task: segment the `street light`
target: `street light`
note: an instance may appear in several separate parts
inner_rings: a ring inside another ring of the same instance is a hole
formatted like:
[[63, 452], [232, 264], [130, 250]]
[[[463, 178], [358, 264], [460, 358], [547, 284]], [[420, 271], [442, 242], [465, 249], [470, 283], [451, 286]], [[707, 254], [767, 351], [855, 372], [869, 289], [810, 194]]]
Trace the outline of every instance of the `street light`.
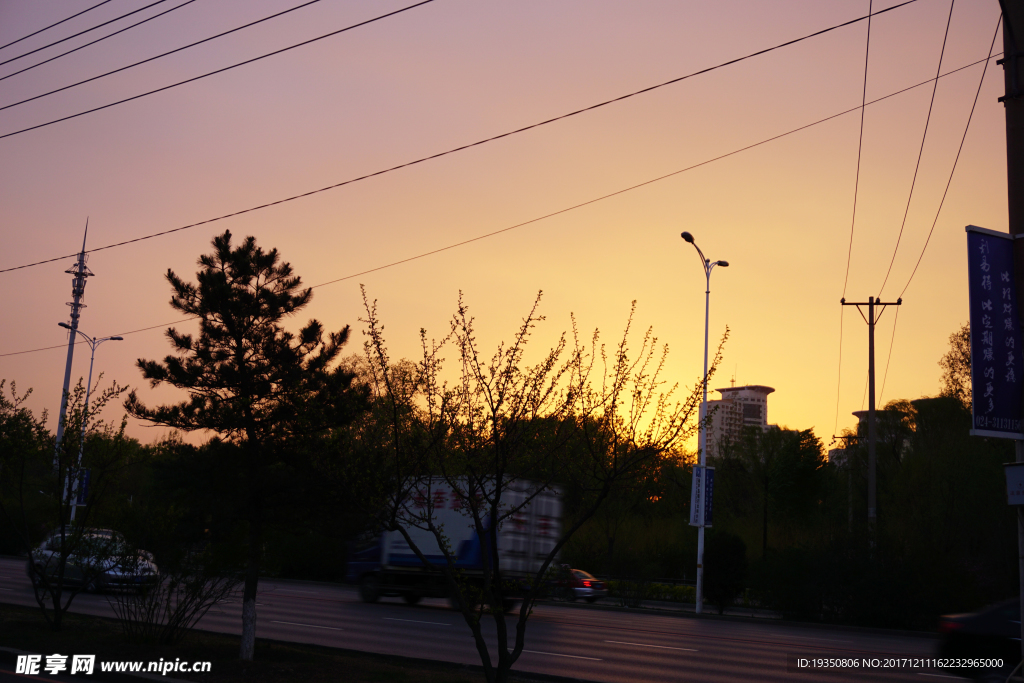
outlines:
[[[706, 466], [707, 436], [707, 430], [704, 420], [706, 416], [708, 364], [708, 334], [710, 291], [710, 280], [711, 272], [715, 266], [728, 267], [728, 262], [723, 260], [712, 262], [706, 258], [701, 250], [697, 245], [691, 233], [682, 231], [681, 237], [687, 242], [693, 245], [699, 256], [706, 278], [706, 296], [704, 352], [703, 397], [700, 414], [701, 421], [699, 435], [699, 464], [702, 469]], [[696, 599], [696, 614], [702, 613], [703, 593], [703, 565], [705, 530], [703, 517], [698, 525], [697, 572]]]
[[71, 501], [72, 507], [70, 519], [73, 523], [75, 519], [77, 507], [79, 477], [83, 458], [85, 433], [91, 389], [91, 379], [96, 348], [104, 342], [112, 340], [120, 341], [124, 338], [120, 336], [113, 336], [102, 338], [90, 337], [83, 332], [61, 321], [58, 325], [81, 336], [91, 349], [90, 365], [88, 377], [86, 398], [83, 411], [80, 439], [80, 447], [72, 492], [72, 497]]

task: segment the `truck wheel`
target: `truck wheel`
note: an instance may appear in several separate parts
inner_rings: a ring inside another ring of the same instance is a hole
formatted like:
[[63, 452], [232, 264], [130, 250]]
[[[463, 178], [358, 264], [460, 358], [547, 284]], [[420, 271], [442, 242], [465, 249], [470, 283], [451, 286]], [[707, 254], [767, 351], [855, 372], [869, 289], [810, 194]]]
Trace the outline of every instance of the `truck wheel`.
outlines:
[[408, 604], [413, 605], [418, 604], [422, 598], [421, 594], [409, 592], [411, 593], [405, 593], [403, 596], [404, 601]]
[[377, 602], [380, 596], [380, 591], [378, 579], [376, 575], [370, 574], [363, 577], [360, 582], [359, 589], [360, 598], [367, 603], [373, 603]]

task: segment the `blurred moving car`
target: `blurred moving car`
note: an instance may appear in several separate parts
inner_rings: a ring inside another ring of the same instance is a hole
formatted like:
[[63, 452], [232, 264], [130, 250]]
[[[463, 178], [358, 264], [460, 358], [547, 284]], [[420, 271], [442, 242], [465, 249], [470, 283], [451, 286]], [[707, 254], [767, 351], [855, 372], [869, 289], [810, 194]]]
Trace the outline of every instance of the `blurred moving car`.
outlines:
[[[88, 592], [97, 592], [116, 589], [141, 589], [156, 584], [159, 578], [159, 571], [150, 552], [132, 548], [120, 533], [105, 529], [65, 530], [65, 541], [71, 549], [64, 562], [64, 586], [82, 588]], [[61, 561], [61, 534], [58, 530], [51, 533], [41, 545], [30, 553], [26, 569], [34, 587], [38, 589], [57, 580]]]
[[607, 597], [608, 593], [607, 584], [585, 571], [571, 568], [564, 564], [552, 582], [552, 595], [571, 601], [582, 599], [591, 603], [595, 602], [598, 598]]
[[981, 681], [1004, 681], [1021, 660], [1021, 616], [1019, 599], [1012, 599], [975, 613], [940, 616], [938, 629], [942, 638], [939, 649], [939, 658], [947, 659], [993, 660], [993, 666], [943, 667], [946, 671]]

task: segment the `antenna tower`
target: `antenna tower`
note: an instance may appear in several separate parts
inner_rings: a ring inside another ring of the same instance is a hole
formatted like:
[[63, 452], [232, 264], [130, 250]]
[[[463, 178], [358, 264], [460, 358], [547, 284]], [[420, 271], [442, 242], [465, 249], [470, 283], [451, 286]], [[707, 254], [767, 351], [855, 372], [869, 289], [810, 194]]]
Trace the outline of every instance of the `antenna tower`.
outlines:
[[65, 272], [72, 275], [72, 292], [73, 300], [66, 303], [71, 309], [71, 316], [68, 348], [56, 437], [54, 459], [54, 468], [59, 467], [59, 457], [66, 420], [66, 412], [69, 393], [69, 386], [73, 360], [74, 348], [77, 337], [77, 331], [82, 309], [87, 306], [83, 303], [86, 283], [87, 278], [94, 275], [86, 265], [88, 258], [85, 248], [88, 228], [88, 218], [87, 220], [82, 248], [76, 259], [75, 263]]

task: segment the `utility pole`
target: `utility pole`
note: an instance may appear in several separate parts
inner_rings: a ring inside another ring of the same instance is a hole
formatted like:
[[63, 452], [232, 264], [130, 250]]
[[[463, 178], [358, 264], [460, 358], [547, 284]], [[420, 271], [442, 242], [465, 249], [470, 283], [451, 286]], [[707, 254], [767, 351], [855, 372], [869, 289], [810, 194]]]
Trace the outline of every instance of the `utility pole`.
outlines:
[[[874, 297], [869, 297], [866, 303], [847, 302], [844, 297], [840, 303], [845, 306], [856, 306], [869, 328], [869, 390], [868, 439], [868, 508], [867, 513], [868, 521], [869, 541], [873, 550], [875, 545], [876, 529], [876, 499], [877, 495], [876, 480], [876, 435], [875, 348], [874, 340], [875, 324], [886, 307], [892, 305], [899, 306], [902, 302], [901, 298], [894, 302], [884, 303]], [[868, 315], [866, 317], [860, 306], [867, 306]]]
[[[1007, 148], [1008, 217], [1009, 233], [1017, 237], [1024, 232], [1024, 96], [1022, 92], [1021, 53], [1018, 44], [1024, 30], [1024, 0], [999, 0], [1003, 16], [1003, 58], [998, 63], [1004, 67], [1004, 96], [998, 99], [1004, 104]], [[1018, 302], [1024, 291], [1024, 240], [1014, 239], [1014, 268]], [[1024, 510], [1018, 507], [1019, 588], [1024, 597]], [[1016, 462], [1024, 462], [1024, 443], [1015, 440]], [[1021, 608], [1021, 656], [1024, 661], [1024, 599]]]
[[66, 420], [66, 413], [74, 350], [77, 337], [77, 330], [82, 308], [86, 307], [83, 302], [86, 278], [93, 275], [86, 265], [88, 258], [85, 249], [88, 225], [87, 220], [82, 248], [73, 266], [64, 272], [73, 275], [72, 286], [73, 301], [66, 304], [71, 307], [71, 317], [69, 341], [58, 422], [54, 456], [54, 469], [59, 467], [59, 459]]

